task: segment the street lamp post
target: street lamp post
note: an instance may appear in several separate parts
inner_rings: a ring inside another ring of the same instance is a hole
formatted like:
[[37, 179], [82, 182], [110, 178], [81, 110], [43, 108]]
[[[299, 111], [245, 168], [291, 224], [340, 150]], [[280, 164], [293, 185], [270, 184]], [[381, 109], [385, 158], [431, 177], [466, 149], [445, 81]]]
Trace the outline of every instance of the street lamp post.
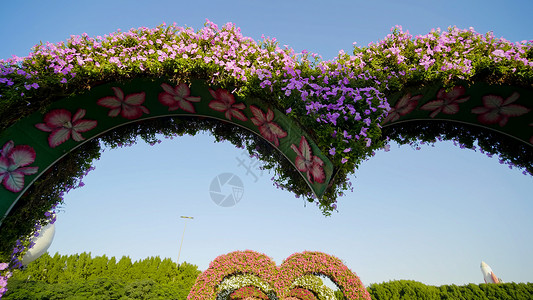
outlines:
[[177, 265], [179, 269], [179, 260], [184, 237], [186, 227], [186, 223], [187, 219], [194, 219], [194, 217], [182, 216], [181, 217], [181, 218], [186, 219], [185, 222], [184, 229], [180, 245], [180, 247], [177, 260]]

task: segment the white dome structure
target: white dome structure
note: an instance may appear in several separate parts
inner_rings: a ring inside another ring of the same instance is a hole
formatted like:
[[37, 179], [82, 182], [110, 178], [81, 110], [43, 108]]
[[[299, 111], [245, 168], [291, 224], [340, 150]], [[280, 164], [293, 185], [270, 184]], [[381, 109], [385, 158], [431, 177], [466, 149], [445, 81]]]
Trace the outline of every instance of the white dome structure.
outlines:
[[37, 237], [33, 237], [31, 241], [35, 243], [33, 247], [29, 249], [23, 257], [21, 261], [24, 267], [30, 263], [38, 258], [47, 251], [51, 244], [53, 240], [55, 233], [55, 224], [48, 224], [40, 229], [38, 232], [39, 234]]

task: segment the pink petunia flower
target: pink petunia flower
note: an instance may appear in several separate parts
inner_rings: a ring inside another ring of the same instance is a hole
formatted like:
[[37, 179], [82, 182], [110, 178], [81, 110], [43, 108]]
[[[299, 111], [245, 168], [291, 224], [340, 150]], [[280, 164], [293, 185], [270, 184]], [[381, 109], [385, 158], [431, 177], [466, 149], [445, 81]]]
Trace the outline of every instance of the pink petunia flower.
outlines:
[[519, 92], [514, 92], [513, 94], [504, 100], [503, 97], [490, 94], [482, 97], [483, 106], [473, 108], [471, 113], [478, 114], [478, 121], [484, 124], [498, 124], [502, 127], [506, 125], [510, 117], [520, 116], [529, 112], [531, 110], [524, 106], [516, 104], [510, 104], [517, 100], [520, 96]]
[[259, 108], [252, 105], [251, 104], [250, 109], [254, 117], [251, 118], [251, 121], [258, 127], [260, 132], [263, 137], [269, 141], [274, 143], [279, 148], [279, 138], [283, 138], [287, 136], [287, 132], [286, 132], [277, 124], [271, 121], [274, 119], [274, 112], [269, 108], [266, 114]]
[[300, 142], [299, 148], [292, 144], [291, 147], [296, 153], [297, 155], [295, 162], [295, 164], [298, 170], [307, 174], [307, 178], [311, 183], [316, 182], [323, 183], [325, 180], [325, 174], [323, 168], [324, 163], [319, 157], [312, 155], [311, 147], [303, 135]]
[[411, 96], [411, 93], [406, 93], [408, 94], [404, 95], [388, 113], [387, 117], [384, 119], [383, 124], [390, 122], [396, 122], [400, 117], [408, 114], [414, 110], [418, 104], [418, 101], [424, 96], [422, 95]]
[[208, 105], [211, 109], [221, 112], [225, 112], [225, 117], [229, 120], [234, 117], [242, 121], [248, 120], [241, 110], [242, 110], [246, 107], [244, 103], [236, 103], [233, 95], [227, 91], [223, 89], [218, 89], [217, 91], [209, 90], [215, 100], [211, 101]]
[[191, 102], [198, 102], [202, 99], [200, 97], [196, 97], [190, 96], [190, 89], [184, 82], [175, 87], [170, 86], [169, 84], [163, 83], [161, 86], [164, 91], [160, 93], [158, 98], [160, 102], [164, 105], [169, 107], [168, 111], [174, 111], [180, 109], [191, 113], [195, 113], [195, 108]]
[[46, 132], [51, 132], [48, 138], [49, 147], [54, 148], [66, 141], [72, 137], [73, 140], [78, 142], [86, 139], [80, 134], [95, 128], [97, 125], [97, 121], [93, 120], [85, 120], [81, 119], [85, 116], [86, 110], [84, 109], [80, 109], [71, 117], [71, 112], [65, 109], [56, 109], [47, 113], [44, 118], [44, 123], [39, 123], [34, 126], [37, 128]]
[[117, 87], [112, 87], [112, 88], [116, 96], [110, 96], [104, 97], [98, 100], [97, 103], [99, 105], [110, 109], [107, 116], [114, 117], [120, 115], [127, 119], [136, 119], [142, 116], [143, 113], [150, 114], [149, 110], [145, 107], [141, 105], [145, 100], [145, 92], [137, 93], [132, 94], [125, 96], [123, 90]]
[[437, 95], [437, 99], [429, 102], [423, 105], [420, 109], [424, 110], [431, 111], [430, 117], [433, 118], [441, 112], [445, 114], [456, 114], [459, 110], [459, 104], [467, 101], [471, 97], [463, 97], [466, 91], [463, 86], [454, 86], [450, 92], [446, 92], [444, 88], [440, 89]]
[[36, 155], [35, 150], [31, 147], [27, 145], [22, 145], [14, 146], [14, 142], [11, 140], [4, 145], [0, 154], [0, 181], [6, 189], [12, 192], [19, 192], [23, 190], [24, 186], [24, 175], [31, 175], [37, 173], [39, 167], [27, 167], [34, 162]]

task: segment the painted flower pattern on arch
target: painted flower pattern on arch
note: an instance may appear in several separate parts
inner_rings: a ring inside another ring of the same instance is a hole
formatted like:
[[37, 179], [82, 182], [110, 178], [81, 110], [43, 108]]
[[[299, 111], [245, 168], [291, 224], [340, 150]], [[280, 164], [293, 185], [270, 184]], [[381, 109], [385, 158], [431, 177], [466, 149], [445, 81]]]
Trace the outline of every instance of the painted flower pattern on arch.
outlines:
[[304, 136], [302, 136], [300, 142], [299, 147], [293, 144], [290, 146], [297, 155], [295, 162], [296, 167], [300, 172], [306, 173], [308, 181], [312, 183], [316, 182], [320, 183], [324, 183], [325, 179], [325, 175], [323, 167], [324, 163], [320, 158], [312, 154], [312, 150], [308, 142]]
[[448, 93], [444, 88], [440, 89], [437, 95], [437, 99], [431, 101], [423, 105], [420, 109], [428, 111], [431, 111], [430, 116], [432, 119], [441, 112], [448, 115], [455, 114], [460, 111], [459, 104], [465, 102], [471, 98], [469, 96], [465, 96], [466, 90], [463, 86], [454, 86]]
[[478, 114], [477, 120], [484, 124], [497, 124], [502, 127], [506, 125], [510, 117], [515, 117], [523, 115], [529, 112], [531, 110], [522, 105], [513, 104], [520, 96], [519, 92], [515, 92], [505, 99], [501, 96], [490, 94], [482, 97], [483, 106], [473, 108], [471, 113]]
[[24, 186], [24, 175], [32, 175], [38, 172], [38, 166], [30, 167], [29, 165], [35, 161], [36, 153], [33, 148], [27, 145], [21, 145], [15, 146], [14, 142], [11, 140], [4, 145], [0, 153], [0, 182], [6, 189], [12, 192], [19, 192], [23, 190]]
[[279, 147], [279, 139], [287, 136], [287, 132], [284, 131], [278, 124], [273, 122], [274, 116], [274, 112], [270, 109], [268, 109], [266, 114], [259, 108], [251, 104], [250, 109], [254, 117], [251, 118], [251, 120], [258, 128], [262, 136], [266, 139], [271, 142], [276, 146]]
[[201, 97], [195, 97], [190, 95], [190, 89], [185, 83], [181, 83], [174, 87], [170, 86], [169, 84], [163, 83], [161, 86], [165, 92], [161, 92], [158, 97], [159, 102], [164, 105], [169, 107], [168, 110], [173, 111], [180, 109], [192, 113], [196, 112], [194, 107], [191, 102], [197, 102], [201, 101]]
[[215, 91], [209, 89], [210, 93], [214, 99], [207, 105], [212, 109], [220, 112], [224, 112], [225, 116], [228, 120], [232, 120], [232, 116], [242, 121], [247, 121], [247, 118], [242, 111], [246, 107], [244, 103], [236, 103], [233, 95], [226, 90], [222, 89], [219, 89]]
[[48, 139], [49, 146], [53, 149], [71, 138], [75, 141], [79, 142], [85, 140], [81, 133], [91, 130], [97, 126], [97, 121], [93, 120], [87, 120], [83, 119], [87, 110], [83, 109], [78, 109], [76, 113], [72, 116], [71, 112], [65, 109], [54, 109], [47, 113], [44, 118], [44, 123], [39, 123], [34, 126], [39, 129], [46, 132], [50, 132]]
[[120, 115], [127, 119], [136, 119], [141, 117], [143, 113], [148, 114], [150, 113], [146, 107], [142, 105], [144, 103], [146, 94], [144, 92], [136, 93], [125, 95], [121, 88], [117, 87], [112, 87], [114, 92], [115, 96], [109, 96], [101, 98], [97, 101], [97, 104], [104, 107], [109, 108], [108, 116], [113, 117]]
[[419, 95], [411, 96], [411, 93], [406, 93], [401, 99], [397, 101], [396, 105], [389, 111], [387, 116], [384, 120], [383, 123], [393, 122], [397, 121], [400, 117], [408, 114], [412, 112], [417, 106], [419, 101], [424, 95]]

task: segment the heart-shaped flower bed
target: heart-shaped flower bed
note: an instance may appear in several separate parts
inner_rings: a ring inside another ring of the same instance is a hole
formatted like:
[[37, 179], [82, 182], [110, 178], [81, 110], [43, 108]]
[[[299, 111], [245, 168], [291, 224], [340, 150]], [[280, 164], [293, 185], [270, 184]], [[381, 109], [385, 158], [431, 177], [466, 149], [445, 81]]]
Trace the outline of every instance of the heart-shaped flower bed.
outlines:
[[[208, 269], [198, 277], [188, 296], [188, 299], [227, 299], [231, 293], [248, 286], [254, 287], [272, 299], [298, 299], [297, 292], [303, 289], [312, 289], [310, 284], [305, 284], [309, 275], [319, 275], [326, 276], [338, 286], [343, 293], [346, 299], [371, 299], [369, 294], [357, 275], [344, 265], [340, 259], [324, 253], [307, 251], [291, 255], [278, 267], [271, 258], [263, 254], [249, 250], [232, 252], [218, 257], [212, 261]], [[310, 291], [315, 295], [324, 295], [320, 288]]]

